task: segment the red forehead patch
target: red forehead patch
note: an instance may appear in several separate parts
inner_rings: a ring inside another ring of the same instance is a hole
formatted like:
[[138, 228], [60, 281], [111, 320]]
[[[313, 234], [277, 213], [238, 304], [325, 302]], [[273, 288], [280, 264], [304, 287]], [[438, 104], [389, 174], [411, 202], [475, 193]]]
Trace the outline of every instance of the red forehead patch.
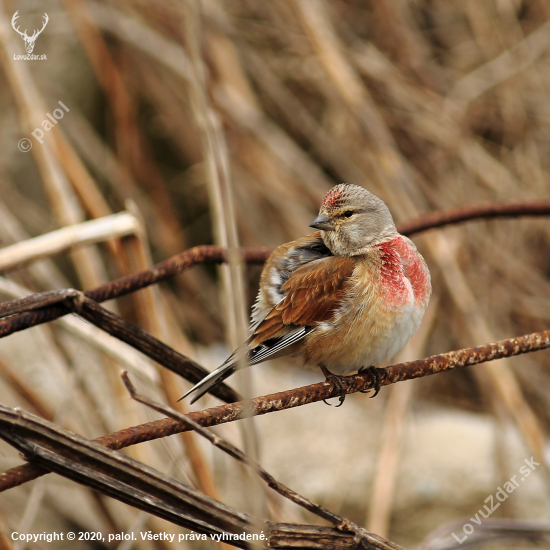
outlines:
[[335, 187], [327, 192], [322, 202], [322, 205], [331, 207], [335, 205], [342, 195], [342, 189]]

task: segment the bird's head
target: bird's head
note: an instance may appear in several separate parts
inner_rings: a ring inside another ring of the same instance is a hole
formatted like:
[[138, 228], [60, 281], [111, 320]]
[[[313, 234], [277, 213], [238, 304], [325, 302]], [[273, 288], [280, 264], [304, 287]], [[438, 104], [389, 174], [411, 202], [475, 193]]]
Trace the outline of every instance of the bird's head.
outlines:
[[321, 235], [325, 244], [335, 256], [353, 256], [362, 254], [371, 247], [391, 239], [398, 233], [390, 212], [385, 203], [380, 199], [360, 186], [347, 184], [341, 184], [334, 187], [325, 195], [320, 208], [319, 214], [309, 226], [321, 230]]

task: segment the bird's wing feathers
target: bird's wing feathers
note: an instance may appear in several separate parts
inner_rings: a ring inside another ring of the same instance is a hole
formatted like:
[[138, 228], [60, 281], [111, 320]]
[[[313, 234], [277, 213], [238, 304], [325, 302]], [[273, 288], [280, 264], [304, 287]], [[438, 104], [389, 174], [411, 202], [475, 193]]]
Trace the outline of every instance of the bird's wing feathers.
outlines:
[[346, 284], [353, 272], [354, 266], [354, 259], [332, 256], [313, 261], [295, 270], [281, 287], [284, 297], [266, 316], [256, 327], [248, 345], [253, 348], [265, 342], [288, 333], [291, 327], [296, 329], [306, 326], [315, 326], [317, 323], [330, 320], [335, 309], [337, 309], [344, 295]]
[[265, 341], [261, 344], [251, 349], [248, 354], [248, 365], [254, 365], [262, 362], [301, 340], [315, 328], [313, 327], [302, 326], [290, 329], [288, 333], [283, 336], [273, 338], [269, 340]]
[[[289, 251], [288, 257], [278, 260], [284, 264], [284, 272], [281, 277], [282, 281], [278, 290], [282, 297], [262, 320], [256, 321], [253, 325], [253, 332], [245, 347], [239, 348], [218, 368], [187, 392], [184, 397], [196, 391], [192, 403], [229, 376], [239, 367], [239, 360], [249, 366], [262, 362], [276, 355], [284, 355], [283, 351], [306, 337], [315, 327], [317, 323], [330, 320], [334, 312], [338, 308], [345, 292], [345, 286], [354, 269], [354, 261], [350, 258], [326, 255], [319, 234], [314, 239], [304, 240], [306, 246], [295, 248]], [[273, 268], [273, 261], [270, 262], [264, 271]]]

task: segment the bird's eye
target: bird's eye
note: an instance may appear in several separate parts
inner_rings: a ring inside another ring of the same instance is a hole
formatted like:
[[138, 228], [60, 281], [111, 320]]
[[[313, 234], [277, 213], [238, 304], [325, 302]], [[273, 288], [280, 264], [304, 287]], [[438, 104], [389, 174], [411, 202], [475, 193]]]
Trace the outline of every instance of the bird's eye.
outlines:
[[345, 217], [349, 218], [355, 213], [352, 211], [348, 211], [350, 210], [346, 211], [345, 210], [344, 215]]

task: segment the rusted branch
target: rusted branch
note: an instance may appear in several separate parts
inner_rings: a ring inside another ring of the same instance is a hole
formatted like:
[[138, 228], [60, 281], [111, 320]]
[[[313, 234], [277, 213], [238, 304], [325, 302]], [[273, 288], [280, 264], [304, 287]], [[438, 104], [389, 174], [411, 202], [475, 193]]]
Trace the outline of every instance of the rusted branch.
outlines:
[[[381, 384], [386, 385], [485, 362], [550, 348], [550, 330], [547, 330], [496, 342], [390, 366], [385, 369]], [[186, 416], [203, 427], [212, 426], [237, 420], [250, 416], [260, 415], [296, 407], [330, 398], [339, 391], [330, 381], [315, 384], [253, 399], [249, 401], [228, 404], [200, 411], [192, 412]], [[172, 418], [167, 418], [145, 424], [124, 429], [95, 439], [95, 442], [111, 449], [117, 449], [187, 431], [186, 427]], [[37, 477], [35, 469], [28, 472], [33, 476], [26, 480], [24, 470], [30, 465], [22, 465], [0, 474], [0, 492]], [[367, 374], [348, 376], [347, 394], [363, 390], [372, 389], [372, 382]]]
[[194, 431], [206, 439], [213, 445], [240, 462], [248, 466], [271, 488], [287, 499], [337, 526], [347, 525], [344, 518], [312, 502], [279, 482], [257, 463], [253, 461], [244, 453], [232, 444], [204, 428], [188, 416], [178, 412], [171, 408], [154, 401], [147, 397], [139, 394], [129, 379], [127, 371], [123, 371], [122, 378], [125, 386], [133, 399], [177, 421], [190, 430]]
[[486, 219], [502, 217], [545, 216], [550, 215], [550, 201], [537, 200], [539, 201], [527, 201], [511, 203], [509, 202], [494, 202], [427, 213], [420, 216], [415, 220], [398, 224], [397, 228], [400, 233], [409, 236], [426, 230], [448, 225], [455, 224], [477, 219]]
[[[87, 297], [99, 303], [128, 294], [164, 280], [178, 274], [195, 265], [202, 264], [219, 264], [227, 261], [226, 251], [220, 247], [204, 245], [192, 248], [162, 262], [147, 270], [109, 282], [84, 292]], [[69, 308], [58, 304], [31, 311], [0, 320], [0, 338], [24, 329], [54, 320], [70, 312]], [[264, 247], [242, 249], [243, 261], [249, 264], [263, 264], [273, 249]], [[6, 309], [17, 306], [4, 304]], [[17, 303], [21, 300], [13, 300], [8, 304]]]
[[[192, 248], [162, 262], [147, 270], [111, 281], [93, 289], [84, 292], [87, 297], [99, 303], [122, 296], [167, 279], [195, 265], [202, 264], [219, 264], [227, 261], [226, 251], [220, 247], [204, 245]], [[476, 219], [500, 217], [539, 216], [550, 215], [550, 201], [526, 201], [514, 203], [492, 203], [469, 206], [424, 214], [415, 220], [397, 225], [398, 232], [409, 236], [429, 229]], [[60, 305], [47, 305], [46, 307], [0, 320], [0, 338], [24, 329], [54, 320], [68, 313], [68, 309]], [[250, 264], [263, 264], [273, 249], [265, 247], [257, 248], [242, 248], [243, 262]]]

